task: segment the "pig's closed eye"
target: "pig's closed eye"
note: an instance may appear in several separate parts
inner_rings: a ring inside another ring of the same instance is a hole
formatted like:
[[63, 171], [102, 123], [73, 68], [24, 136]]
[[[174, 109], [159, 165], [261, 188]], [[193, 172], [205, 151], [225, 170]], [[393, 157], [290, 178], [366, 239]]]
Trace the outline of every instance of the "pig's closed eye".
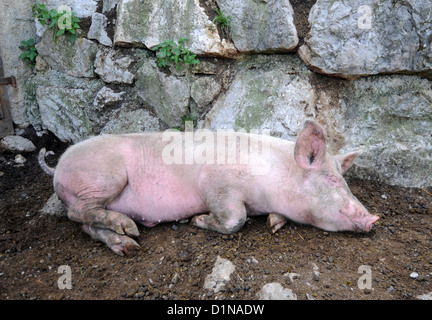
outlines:
[[340, 183], [339, 179], [335, 176], [331, 175], [328, 176], [328, 182], [329, 180], [330, 184], [335, 185], [339, 185]]

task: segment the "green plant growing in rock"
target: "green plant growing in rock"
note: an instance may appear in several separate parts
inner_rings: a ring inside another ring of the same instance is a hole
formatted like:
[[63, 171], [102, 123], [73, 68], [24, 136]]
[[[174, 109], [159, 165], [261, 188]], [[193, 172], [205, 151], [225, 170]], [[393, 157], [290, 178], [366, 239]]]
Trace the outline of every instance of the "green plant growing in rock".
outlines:
[[166, 40], [156, 46], [154, 49], [156, 52], [156, 63], [158, 67], [169, 68], [172, 64], [176, 65], [176, 69], [179, 70], [182, 64], [192, 65], [200, 63], [199, 61], [194, 53], [183, 47], [184, 44], [187, 40], [187, 38], [182, 38], [178, 40], [178, 44], [171, 40]]
[[21, 45], [19, 48], [23, 51], [19, 57], [21, 59], [28, 63], [33, 69], [36, 63], [36, 58], [38, 55], [37, 51], [35, 47], [35, 40], [32, 38], [25, 41], [21, 41]]
[[64, 34], [68, 34], [70, 43], [74, 44], [78, 36], [83, 36], [83, 33], [78, 33], [80, 19], [77, 17], [75, 12], [71, 11], [64, 10], [59, 12], [59, 11], [52, 9], [53, 10], [48, 10], [45, 4], [37, 3], [31, 6], [32, 12], [32, 17], [37, 19], [43, 26], [48, 25], [48, 29], [53, 29], [53, 38], [55, 43], [57, 38], [58, 37]]
[[225, 16], [222, 10], [216, 9], [215, 10], [216, 14], [217, 12], [217, 16], [213, 19], [212, 24], [212, 25], [215, 24], [219, 25], [223, 32], [227, 33], [230, 31], [231, 27], [231, 16]]
[[191, 115], [185, 115], [181, 117], [182, 123], [182, 125], [180, 126], [174, 127], [171, 129], [179, 130], [177, 131], [185, 132], [187, 127], [189, 130], [197, 125], [197, 120]]

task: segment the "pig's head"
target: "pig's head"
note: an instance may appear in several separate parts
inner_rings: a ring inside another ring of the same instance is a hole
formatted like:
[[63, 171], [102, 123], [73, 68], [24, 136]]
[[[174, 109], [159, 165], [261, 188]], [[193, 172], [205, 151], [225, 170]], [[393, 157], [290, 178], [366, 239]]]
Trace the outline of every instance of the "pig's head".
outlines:
[[354, 152], [343, 155], [333, 156], [326, 152], [325, 132], [320, 126], [312, 121], [306, 121], [305, 125], [296, 142], [294, 152], [295, 161], [299, 167], [298, 186], [302, 192], [298, 198], [297, 205], [300, 209], [303, 222], [307, 223], [328, 231], [350, 231], [369, 232], [379, 217], [370, 214], [367, 210], [351, 192], [342, 175], [350, 168], [354, 160], [361, 152]]

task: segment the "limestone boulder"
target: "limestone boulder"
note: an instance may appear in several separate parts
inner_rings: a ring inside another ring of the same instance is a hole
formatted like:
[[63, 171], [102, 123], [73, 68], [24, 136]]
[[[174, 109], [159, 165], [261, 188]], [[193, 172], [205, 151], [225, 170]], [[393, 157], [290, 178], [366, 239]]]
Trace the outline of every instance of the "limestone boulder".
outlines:
[[346, 97], [343, 101], [344, 117], [341, 128], [345, 139], [345, 148], [341, 151], [350, 150], [359, 147], [364, 150], [363, 154], [356, 160], [356, 164], [350, 173], [355, 176], [365, 179], [379, 180], [388, 184], [418, 187], [432, 186], [432, 176], [428, 173], [432, 167], [432, 90], [430, 81], [416, 76], [400, 75], [392, 75], [390, 76], [377, 76], [359, 79], [353, 82], [344, 89], [342, 94]]
[[46, 5], [48, 9], [57, 9], [61, 6], [69, 6], [73, 12], [75, 12], [79, 18], [84, 18], [92, 16], [92, 14], [96, 12], [98, 5], [98, 0], [41, 0], [37, 2]]
[[70, 44], [68, 37], [58, 37], [55, 43], [51, 33], [45, 33], [39, 43], [35, 45], [40, 57], [48, 64], [50, 68], [67, 74], [68, 75], [76, 77], [94, 77], [94, 70], [93, 63], [95, 59], [98, 48], [96, 43], [85, 38], [77, 39], [74, 44]]
[[291, 51], [297, 46], [298, 42], [297, 32], [293, 20], [293, 10], [289, 0], [270, 0], [266, 1], [244, 0], [240, 1], [222, 0], [217, 0], [217, 4], [222, 11], [225, 17], [231, 17], [231, 27], [229, 33], [237, 49], [241, 52], [262, 52]]
[[238, 130], [243, 129], [247, 131], [255, 130], [259, 131], [268, 130], [271, 135], [293, 140], [295, 138], [297, 131], [301, 129], [305, 116], [313, 112], [316, 101], [315, 93], [309, 79], [310, 72], [295, 55], [255, 55], [240, 63], [239, 68], [228, 90], [219, 96], [214, 105], [200, 124], [200, 127], [213, 130], [222, 129], [231, 129]]
[[134, 80], [134, 74], [128, 70], [129, 66], [134, 62], [134, 58], [129, 55], [116, 54], [115, 50], [106, 49], [102, 50], [99, 50], [96, 55], [95, 62], [94, 60], [95, 73], [99, 75], [104, 82], [109, 83], [119, 83], [132, 84]]
[[158, 118], [151, 114], [148, 110], [142, 109], [133, 110], [129, 110], [126, 108], [122, 108], [112, 115], [111, 119], [105, 124], [101, 131], [101, 133], [119, 134], [145, 132], [160, 131], [161, 129]]
[[151, 49], [160, 43], [166, 40], [170, 40], [177, 41], [181, 38], [187, 38], [186, 47], [191, 51], [199, 55], [211, 55], [216, 56], [231, 57], [237, 54], [237, 51], [233, 44], [225, 39], [221, 39], [216, 28], [212, 28], [211, 22], [205, 12], [204, 8], [200, 6], [200, 0], [121, 0], [117, 7], [117, 21], [115, 29], [114, 42], [115, 45], [132, 46], [139, 46]]
[[368, 0], [357, 2], [346, 0], [318, 0], [311, 10], [309, 17], [311, 29], [299, 51], [299, 55], [310, 68], [321, 73], [340, 76], [346, 78], [353, 79], [360, 76], [373, 75], [381, 73], [418, 73], [432, 79], [432, 7], [429, 0], [390, 1], [386, 0]]
[[41, 128], [51, 130], [61, 141], [75, 143], [81, 141], [89, 136], [97, 133], [100, 125], [95, 106], [90, 102], [95, 100], [97, 94], [103, 86], [102, 82], [95, 79], [79, 78], [71, 77], [54, 70], [49, 70], [43, 75], [39, 75], [33, 79], [35, 87], [35, 95], [34, 99], [38, 106], [38, 117], [32, 121], [40, 121]]
[[89, 30], [87, 36], [90, 39], [94, 39], [96, 40], [100, 43], [106, 46], [112, 46], [112, 41], [109, 37], [106, 30], [107, 26], [108, 19], [104, 14], [98, 13], [94, 13], [92, 16], [92, 22]]
[[36, 148], [34, 144], [29, 140], [23, 137], [19, 136], [11, 135], [12, 136], [7, 136], [1, 139], [0, 142], [0, 150], [4, 150], [15, 153], [32, 152], [36, 150]]
[[181, 126], [183, 117], [189, 113], [190, 93], [190, 82], [188, 78], [183, 76], [178, 76], [160, 71], [152, 59], [147, 59], [138, 70], [136, 74], [136, 79], [135, 86], [137, 90], [137, 95], [139, 99], [151, 107], [157, 115], [164, 123], [170, 127]]

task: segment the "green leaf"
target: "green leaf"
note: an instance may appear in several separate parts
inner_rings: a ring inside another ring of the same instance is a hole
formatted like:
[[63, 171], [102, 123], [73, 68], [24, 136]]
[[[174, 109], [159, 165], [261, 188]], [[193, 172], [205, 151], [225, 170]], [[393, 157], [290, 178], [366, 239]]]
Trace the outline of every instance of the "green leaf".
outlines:
[[56, 36], [58, 36], [62, 35], [65, 31], [65, 29], [60, 29], [56, 32]]
[[157, 57], [161, 58], [165, 58], [166, 56], [166, 52], [161, 50], [162, 51], [157, 52]]
[[70, 34], [69, 39], [71, 44], [74, 44], [77, 38], [77, 35], [75, 34]]

